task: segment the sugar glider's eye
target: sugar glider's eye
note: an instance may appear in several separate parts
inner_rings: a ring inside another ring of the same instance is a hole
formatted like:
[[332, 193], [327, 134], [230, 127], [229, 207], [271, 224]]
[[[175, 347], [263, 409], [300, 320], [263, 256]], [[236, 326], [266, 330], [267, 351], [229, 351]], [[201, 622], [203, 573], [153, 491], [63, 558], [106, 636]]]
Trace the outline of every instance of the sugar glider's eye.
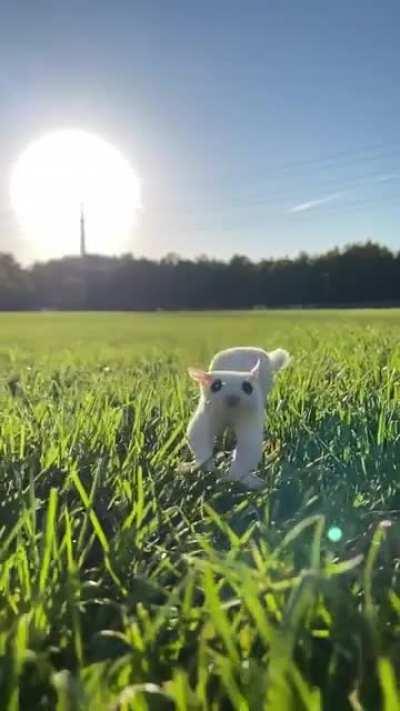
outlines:
[[214, 380], [210, 387], [211, 391], [215, 393], [219, 391], [222, 387], [222, 383], [220, 379], [215, 379], [217, 380]]
[[253, 387], [251, 383], [248, 381], [243, 381], [242, 385], [242, 389], [247, 395], [251, 395], [253, 391]]

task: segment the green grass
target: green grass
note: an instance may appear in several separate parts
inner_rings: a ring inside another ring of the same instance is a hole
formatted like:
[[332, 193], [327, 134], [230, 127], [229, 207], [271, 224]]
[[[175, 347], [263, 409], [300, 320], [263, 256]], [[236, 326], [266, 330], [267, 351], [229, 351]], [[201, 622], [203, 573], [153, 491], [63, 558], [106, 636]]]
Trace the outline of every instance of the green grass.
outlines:
[[[16, 709], [225, 710], [400, 710], [400, 358], [400, 312], [382, 311], [179, 314], [6, 314], [0, 316], [0, 709]], [[184, 439], [185, 426], [196, 402], [196, 391], [186, 374], [187, 365], [206, 365], [215, 351], [230, 344], [288, 348], [295, 360], [280, 377], [268, 405], [266, 454], [259, 472], [267, 484], [261, 493], [247, 493], [210, 475], [179, 475], [180, 464], [189, 458]]]

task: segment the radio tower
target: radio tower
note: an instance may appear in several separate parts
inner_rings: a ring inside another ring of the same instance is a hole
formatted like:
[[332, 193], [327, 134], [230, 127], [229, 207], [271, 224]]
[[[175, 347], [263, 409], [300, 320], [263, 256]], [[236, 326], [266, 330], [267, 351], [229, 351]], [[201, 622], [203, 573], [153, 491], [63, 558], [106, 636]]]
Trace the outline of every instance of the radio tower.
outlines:
[[86, 247], [85, 224], [85, 218], [83, 204], [81, 204], [80, 209], [80, 254], [81, 258], [86, 256]]

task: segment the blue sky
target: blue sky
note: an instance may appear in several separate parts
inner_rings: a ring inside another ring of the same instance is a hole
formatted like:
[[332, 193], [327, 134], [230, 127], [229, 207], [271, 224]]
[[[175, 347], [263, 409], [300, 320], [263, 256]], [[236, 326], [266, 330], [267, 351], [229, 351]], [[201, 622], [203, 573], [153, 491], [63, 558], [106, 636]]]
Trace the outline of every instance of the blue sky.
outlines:
[[371, 237], [397, 250], [400, 246], [400, 139], [399, 135], [400, 5], [395, 1], [322, 1], [194, 0], [68, 0], [3, 0], [1, 9], [0, 76], [0, 251], [11, 250], [25, 263], [39, 256], [32, 245], [22, 239], [9, 203], [9, 173], [14, 160], [28, 143], [48, 131], [70, 127], [92, 131], [116, 145], [132, 163], [141, 178], [143, 209], [139, 225], [132, 234], [132, 252], [158, 257], [172, 250], [188, 257], [203, 254], [226, 258], [237, 252], [256, 258], [318, 251]]

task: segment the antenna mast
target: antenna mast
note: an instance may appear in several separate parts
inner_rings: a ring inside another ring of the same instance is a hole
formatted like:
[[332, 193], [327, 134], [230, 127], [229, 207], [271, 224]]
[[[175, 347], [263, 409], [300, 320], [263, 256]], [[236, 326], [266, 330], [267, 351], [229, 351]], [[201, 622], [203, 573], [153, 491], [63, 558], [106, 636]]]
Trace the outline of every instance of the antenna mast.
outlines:
[[84, 208], [83, 203], [81, 203], [80, 208], [80, 256], [82, 257], [86, 256], [86, 245], [85, 224], [85, 219]]

